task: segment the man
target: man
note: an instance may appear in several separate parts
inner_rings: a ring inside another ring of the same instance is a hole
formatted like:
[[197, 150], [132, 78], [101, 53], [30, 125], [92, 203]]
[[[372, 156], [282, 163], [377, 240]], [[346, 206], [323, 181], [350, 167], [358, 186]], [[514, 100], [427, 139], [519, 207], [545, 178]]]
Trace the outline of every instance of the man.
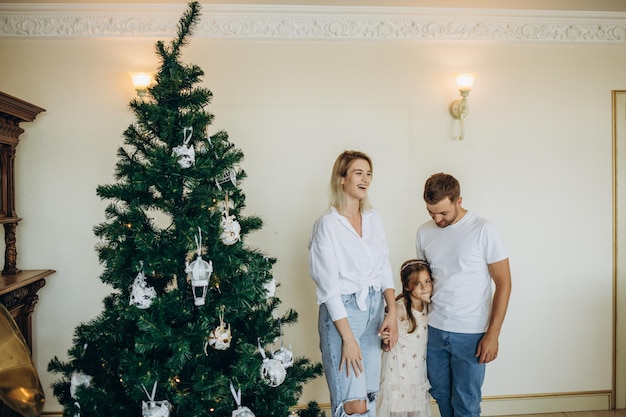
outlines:
[[[498, 339], [508, 305], [511, 289], [511, 277], [507, 252], [501, 237], [492, 223], [463, 208], [459, 182], [451, 175], [440, 173], [432, 175], [426, 182], [423, 195], [429, 215], [433, 219], [418, 227], [416, 240], [417, 258], [429, 261], [435, 284], [429, 316], [429, 326], [427, 356], [428, 377], [432, 386], [431, 393], [437, 403], [442, 417], [475, 417], [480, 416], [481, 390], [484, 379], [486, 363], [493, 361], [498, 355]], [[495, 284], [495, 290], [492, 295], [492, 279]]]

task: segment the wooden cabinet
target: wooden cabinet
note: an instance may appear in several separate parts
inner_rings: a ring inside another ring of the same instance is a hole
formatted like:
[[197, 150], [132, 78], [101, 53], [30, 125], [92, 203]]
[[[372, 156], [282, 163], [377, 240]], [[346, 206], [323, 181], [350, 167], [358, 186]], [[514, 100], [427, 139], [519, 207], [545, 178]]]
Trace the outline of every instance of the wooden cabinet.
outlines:
[[17, 266], [16, 235], [17, 224], [22, 219], [17, 216], [15, 208], [15, 190], [14, 165], [17, 146], [19, 142], [19, 137], [25, 130], [20, 127], [20, 123], [33, 121], [37, 115], [46, 110], [0, 91], [0, 221], [3, 225], [5, 234], [5, 260], [2, 275], [14, 275], [20, 272]]
[[[16, 244], [17, 238], [16, 229], [21, 218], [17, 216], [15, 208], [15, 178], [14, 164], [19, 137], [24, 131], [19, 124], [23, 122], [32, 122], [39, 113], [46, 110], [0, 91], [0, 223], [4, 228], [5, 252], [4, 265], [0, 279], [0, 303], [7, 307], [23, 335], [31, 352], [33, 347], [32, 334], [32, 314], [38, 299], [37, 293], [45, 284], [45, 278], [56, 271], [50, 270], [22, 270], [18, 268]], [[22, 416], [0, 402], [0, 417], [20, 417]]]
[[10, 313], [24, 337], [29, 349], [32, 353], [32, 314], [38, 299], [37, 293], [45, 284], [45, 278], [52, 274], [54, 270], [27, 270], [14, 275], [0, 277], [0, 304], [4, 305]]

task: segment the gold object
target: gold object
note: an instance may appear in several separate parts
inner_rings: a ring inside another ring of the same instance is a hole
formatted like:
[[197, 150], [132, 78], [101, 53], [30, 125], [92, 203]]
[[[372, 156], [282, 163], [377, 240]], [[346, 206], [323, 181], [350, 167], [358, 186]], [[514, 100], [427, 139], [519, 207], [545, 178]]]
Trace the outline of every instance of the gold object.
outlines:
[[0, 399], [11, 408], [25, 417], [36, 417], [41, 414], [45, 400], [45, 396], [36, 370], [32, 361], [31, 355], [23, 336], [14, 320], [5, 306], [0, 304]]

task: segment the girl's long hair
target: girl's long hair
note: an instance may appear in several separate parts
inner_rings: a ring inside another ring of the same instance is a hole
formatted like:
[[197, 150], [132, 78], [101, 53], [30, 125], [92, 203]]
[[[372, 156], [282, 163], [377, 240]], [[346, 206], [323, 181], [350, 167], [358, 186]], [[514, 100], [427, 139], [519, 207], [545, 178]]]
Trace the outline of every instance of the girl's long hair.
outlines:
[[[411, 280], [411, 276], [414, 274], [419, 274], [419, 272], [426, 271], [432, 279], [432, 273], [429, 265], [426, 261], [413, 259], [404, 262], [401, 267], [400, 271], [402, 287], [402, 293], [397, 296], [395, 300], [403, 299], [406, 307], [406, 311], [410, 324], [408, 333], [411, 333], [415, 331], [417, 327], [417, 323], [412, 311], [413, 304], [410, 295], [416, 284], [416, 280]], [[429, 308], [425, 302], [424, 309]]]

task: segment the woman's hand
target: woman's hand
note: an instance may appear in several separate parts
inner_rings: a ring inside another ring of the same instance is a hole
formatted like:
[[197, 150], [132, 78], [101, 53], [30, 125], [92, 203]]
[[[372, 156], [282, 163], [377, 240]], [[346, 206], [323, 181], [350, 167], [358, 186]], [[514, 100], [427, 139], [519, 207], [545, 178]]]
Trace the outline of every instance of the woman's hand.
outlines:
[[379, 334], [382, 338], [389, 351], [394, 347], [398, 340], [398, 331], [396, 313], [395, 309], [393, 309], [393, 312], [388, 312], [383, 321]]
[[395, 290], [391, 288], [384, 290], [383, 294], [386, 304], [386, 313], [382, 324], [378, 334], [382, 337], [388, 337], [388, 341], [385, 343], [388, 347], [388, 351], [394, 347], [398, 340], [397, 313], [395, 298]]
[[342, 355], [339, 369], [341, 373], [344, 366], [348, 377], [350, 377], [350, 369], [352, 368], [355, 376], [357, 377], [364, 372], [363, 359], [360, 348], [357, 342], [352, 338], [353, 340], [343, 341], [342, 346]]
[[339, 367], [340, 372], [345, 368], [348, 378], [350, 375], [350, 370], [351, 368], [357, 377], [364, 372], [363, 359], [360, 347], [356, 341], [348, 322], [347, 318], [343, 318], [334, 322], [338, 332], [342, 339], [342, 346], [341, 359]]

